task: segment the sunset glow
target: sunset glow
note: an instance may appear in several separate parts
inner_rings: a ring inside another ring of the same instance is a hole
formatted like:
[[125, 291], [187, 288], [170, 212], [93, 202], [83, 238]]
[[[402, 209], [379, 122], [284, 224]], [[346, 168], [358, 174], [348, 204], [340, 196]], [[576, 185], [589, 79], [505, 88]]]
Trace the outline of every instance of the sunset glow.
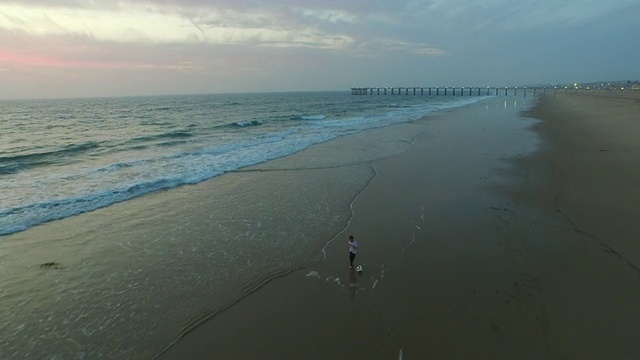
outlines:
[[[631, 59], [637, 59], [636, 49], [616, 40], [638, 34], [637, 20], [631, 15], [640, 12], [640, 4], [635, 0], [597, 1], [541, 1], [517, 4], [506, 0], [452, 2], [448, 1], [402, 1], [391, 4], [364, 2], [309, 2], [292, 6], [282, 1], [243, 3], [228, 1], [181, 0], [65, 1], [24, 0], [0, 2], [0, 80], [14, 69], [94, 69], [96, 77], [120, 79], [120, 71], [143, 70], [156, 84], [149, 92], [173, 93], [190, 87], [188, 78], [165, 77], [168, 72], [193, 72], [208, 80], [207, 92], [345, 89], [355, 84], [386, 86], [413, 84], [434, 85], [521, 84], [579, 79], [583, 81], [637, 76], [637, 68]], [[19, 83], [10, 86], [0, 85], [0, 96], [10, 98], [24, 96]], [[81, 94], [92, 96], [103, 95], [101, 88], [87, 88]], [[43, 85], [36, 96], [55, 96]], [[82, 76], [91, 84], [91, 73], [84, 72]]]

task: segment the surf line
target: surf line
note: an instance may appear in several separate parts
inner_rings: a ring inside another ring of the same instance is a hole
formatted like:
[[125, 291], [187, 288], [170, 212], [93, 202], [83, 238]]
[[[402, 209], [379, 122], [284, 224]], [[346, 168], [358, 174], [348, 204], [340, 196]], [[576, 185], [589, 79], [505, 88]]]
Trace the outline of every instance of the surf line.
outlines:
[[349, 228], [352, 220], [355, 214], [353, 208], [354, 204], [357, 200], [371, 185], [375, 179], [378, 175], [378, 172], [373, 163], [370, 163], [370, 167], [374, 172], [374, 174], [367, 184], [354, 198], [350, 203], [349, 206], [351, 214], [344, 228], [341, 230], [332, 238], [324, 245], [321, 251], [323, 257], [321, 263], [325, 261], [327, 257], [326, 248]]

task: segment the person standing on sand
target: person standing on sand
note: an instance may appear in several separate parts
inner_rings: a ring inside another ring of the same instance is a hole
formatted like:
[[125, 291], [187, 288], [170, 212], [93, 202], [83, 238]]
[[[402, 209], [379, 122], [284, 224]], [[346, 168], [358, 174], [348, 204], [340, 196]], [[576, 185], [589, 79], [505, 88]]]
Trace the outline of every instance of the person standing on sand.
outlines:
[[358, 247], [353, 235], [349, 235], [349, 241], [348, 239], [349, 249], [349, 253], [350, 267], [353, 268], [353, 263], [357, 253]]

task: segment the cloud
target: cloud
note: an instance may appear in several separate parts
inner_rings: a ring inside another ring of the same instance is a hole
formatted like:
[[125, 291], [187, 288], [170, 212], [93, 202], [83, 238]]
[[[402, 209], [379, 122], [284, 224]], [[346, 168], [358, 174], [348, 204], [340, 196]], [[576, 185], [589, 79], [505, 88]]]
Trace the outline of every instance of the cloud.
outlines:
[[302, 6], [286, 6], [286, 1], [269, 4], [260, 2], [252, 4], [233, 2], [216, 2], [215, 6], [205, 1], [123, 1], [117, 2], [95, 1], [57, 1], [52, 3], [34, 0], [18, 3], [0, 3], [0, 30], [22, 33], [37, 37], [61, 36], [86, 38], [96, 42], [142, 44], [177, 44], [246, 45], [284, 49], [291, 47], [349, 51], [357, 49], [405, 51], [417, 55], [438, 55], [444, 52], [419, 42], [402, 39], [401, 33], [394, 41], [392, 36], [384, 36], [388, 40], [377, 41], [377, 48], [365, 45], [369, 35], [361, 33], [364, 24], [375, 29], [376, 24], [387, 27], [392, 27], [404, 21], [388, 8], [378, 4], [364, 3], [360, 6], [352, 2], [347, 5], [308, 2]]
[[[185, 91], [260, 91], [320, 87], [326, 89], [347, 87], [351, 84], [369, 81], [383, 83], [422, 81], [428, 83], [507, 82], [511, 84], [547, 80], [559, 81], [575, 68], [595, 77], [604, 72], [602, 61], [611, 64], [607, 73], [637, 74], [637, 67], [630, 59], [637, 59], [637, 51], [626, 39], [638, 36], [637, 18], [640, 8], [639, 0], [395, 0], [0, 0], [0, 84], [4, 93], [31, 81], [35, 90], [42, 73], [50, 77], [51, 85], [66, 81], [79, 89], [93, 87], [95, 93], [102, 95], [105, 82], [121, 88], [133, 87], [142, 94], [145, 88], [151, 93]], [[64, 74], [61, 81], [54, 74]]]
[[[291, 26], [285, 23], [273, 22], [273, 15], [260, 9], [240, 11], [233, 9], [198, 7], [187, 8], [149, 3], [120, 2], [117, 7], [91, 7], [59, 6], [0, 4], [0, 29], [22, 32], [37, 36], [63, 35], [88, 37], [97, 41], [129, 43], [197, 43], [226, 44], [249, 43], [264, 46], [295, 46], [329, 48], [339, 49], [348, 46], [353, 40], [347, 35], [327, 32], [314, 28], [302, 26]], [[336, 21], [340, 17], [337, 13], [324, 13], [315, 15]]]
[[356, 23], [358, 18], [357, 15], [346, 11], [334, 9], [324, 9], [302, 8], [301, 7], [293, 9], [294, 12], [299, 14], [300, 17], [317, 21], [327, 22], [332, 24], [341, 23]]
[[86, 61], [67, 60], [52, 56], [42, 56], [37, 54], [27, 53], [5, 53], [0, 54], [0, 64], [5, 64], [5, 66], [30, 67], [58, 67], [81, 68], [107, 68], [111, 69], [118, 68], [143, 68], [148, 66], [140, 64], [121, 63], [109, 62], [98, 62], [94, 61], [90, 62]]
[[427, 18], [440, 25], [459, 26], [464, 26], [478, 30], [494, 29], [498, 31], [509, 30], [527, 30], [532, 28], [566, 26], [588, 23], [593, 20], [611, 13], [619, 12], [631, 7], [638, 6], [637, 0], [613, 0], [609, 1], [595, 0], [522, 0], [518, 1], [506, 0], [462, 0], [453, 2], [446, 0], [434, 0], [429, 2], [428, 6], [421, 7], [416, 5], [423, 1], [414, 1], [415, 9], [414, 13], [415, 18]]
[[382, 52], [399, 53], [410, 53], [421, 56], [442, 56], [446, 54], [445, 50], [427, 46], [426, 44], [409, 42], [391, 38], [379, 38], [364, 42], [361, 46], [361, 49], [372, 55]]
[[76, 60], [60, 58], [55, 56], [43, 56], [38, 54], [28, 53], [6, 53], [0, 54], [0, 63], [5, 69], [14, 68], [27, 68], [32, 67], [55, 68], [92, 69], [110, 70], [117, 69], [152, 70], [156, 70], [160, 69], [183, 72], [197, 70], [198, 68], [192, 64], [188, 63], [176, 64], [171, 65], [167, 64], [143, 62], [109, 61], [83, 60]]
[[93, 40], [82, 36], [73, 37], [57, 35], [34, 38], [25, 32], [0, 30], [0, 66], [4, 69], [66, 69], [135, 70], [198, 71], [199, 67], [192, 63], [187, 59], [171, 56], [174, 52], [169, 48], [141, 46], [133, 44], [105, 43], [97, 45]]

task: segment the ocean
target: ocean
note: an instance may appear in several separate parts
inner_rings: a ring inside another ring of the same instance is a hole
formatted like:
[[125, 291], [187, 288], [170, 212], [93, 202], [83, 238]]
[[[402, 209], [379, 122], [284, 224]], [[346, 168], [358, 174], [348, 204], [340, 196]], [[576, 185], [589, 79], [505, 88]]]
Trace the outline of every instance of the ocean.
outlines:
[[42, 223], [83, 213], [124, 201], [152, 192], [200, 182], [234, 170], [291, 154], [317, 143], [364, 130], [414, 120], [434, 111], [478, 101], [478, 97], [373, 96], [352, 96], [348, 93], [329, 92], [325, 93], [279, 93], [56, 100], [5, 101], [0, 103], [0, 187], [3, 193], [0, 203], [0, 236], [22, 231]]
[[[234, 246], [222, 250], [223, 245], [188, 243], [191, 249], [210, 246], [208, 258], [197, 264], [190, 256], [170, 252], [156, 239], [94, 240], [93, 235], [57, 236], [54, 243], [41, 238], [31, 242], [30, 232], [45, 224], [106, 208], [150, 194], [200, 183], [243, 168], [296, 153], [312, 145], [366, 130], [415, 120], [436, 111], [469, 105], [487, 97], [463, 96], [382, 95], [355, 96], [347, 92], [311, 92], [307, 93], [264, 93], [82, 99], [0, 101], [0, 264], [3, 287], [0, 297], [0, 358], [148, 358], [167, 345], [183, 326], [216, 306], [194, 295], [224, 290], [232, 298], [243, 291], [265, 271], [286, 271], [290, 264], [260, 265], [259, 254], [243, 253], [242, 274], [228, 270], [239, 257], [228, 253], [246, 251]], [[72, 272], [65, 264], [30, 261], [30, 255], [52, 254], [62, 248], [77, 258], [91, 251]], [[171, 275], [180, 288], [159, 288]], [[210, 282], [200, 272], [226, 274]], [[171, 262], [171, 270], [157, 271], [160, 261]], [[224, 254], [224, 259], [210, 261], [215, 251]], [[46, 269], [61, 269], [54, 279]], [[188, 246], [177, 236], [175, 246]], [[170, 313], [164, 322], [156, 315]], [[176, 303], [183, 305], [179, 311], [173, 311]], [[118, 271], [110, 270], [117, 261]], [[141, 218], [149, 215], [142, 213], [134, 215]], [[124, 332], [130, 340], [122, 341]], [[114, 223], [113, 228], [125, 225]]]

